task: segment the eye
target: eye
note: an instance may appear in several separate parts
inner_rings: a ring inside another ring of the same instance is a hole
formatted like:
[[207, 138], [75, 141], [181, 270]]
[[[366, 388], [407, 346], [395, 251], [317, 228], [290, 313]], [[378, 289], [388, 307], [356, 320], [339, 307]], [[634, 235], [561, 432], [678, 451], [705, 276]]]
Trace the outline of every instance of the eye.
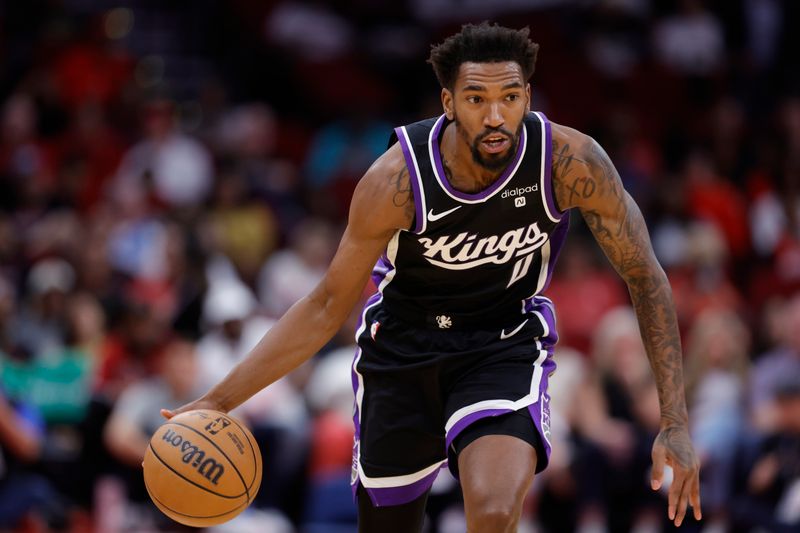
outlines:
[[513, 101], [517, 101], [520, 97], [520, 95], [515, 93], [511, 93], [513, 94], [508, 94], [506, 97], [507, 100], [513, 102]]
[[483, 99], [479, 96], [473, 95], [466, 97], [467, 102], [474, 104], [480, 103]]

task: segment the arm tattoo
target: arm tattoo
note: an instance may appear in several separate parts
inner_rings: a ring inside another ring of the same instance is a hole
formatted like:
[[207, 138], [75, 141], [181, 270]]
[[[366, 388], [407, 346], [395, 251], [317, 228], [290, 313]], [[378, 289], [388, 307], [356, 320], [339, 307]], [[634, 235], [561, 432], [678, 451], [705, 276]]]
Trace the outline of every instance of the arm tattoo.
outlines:
[[413, 193], [411, 185], [408, 167], [404, 166], [398, 173], [394, 174], [390, 177], [390, 183], [393, 187], [393, 193], [392, 202], [395, 207], [405, 207], [405, 213], [409, 220], [413, 220], [415, 213], [415, 207]]
[[[559, 160], [565, 163], [558, 168], [562, 172], [559, 189], [568, 205], [578, 205], [588, 226], [608, 258], [627, 284], [636, 313], [645, 347], [656, 379], [661, 407], [662, 424], [666, 426], [685, 425], [687, 421], [682, 370], [681, 346], [671, 289], [665, 274], [655, 258], [644, 220], [638, 207], [623, 188], [620, 179], [607, 154], [596, 142], [591, 142], [582, 155], [589, 172], [588, 176], [568, 170], [574, 157], [563, 156]], [[687, 442], [677, 448], [691, 451], [691, 444]]]
[[554, 185], [557, 205], [562, 211], [574, 205], [581, 200], [589, 200], [597, 191], [597, 182], [593, 177], [575, 173], [578, 165], [585, 165], [586, 161], [577, 157], [569, 144], [560, 144], [557, 140], [553, 140], [553, 159], [551, 175]]

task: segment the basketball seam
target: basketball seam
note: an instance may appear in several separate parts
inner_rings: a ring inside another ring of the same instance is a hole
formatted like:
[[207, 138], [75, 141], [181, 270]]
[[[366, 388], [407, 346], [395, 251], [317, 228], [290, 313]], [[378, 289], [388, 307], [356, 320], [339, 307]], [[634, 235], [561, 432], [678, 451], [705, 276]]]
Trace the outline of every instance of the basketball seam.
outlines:
[[[242, 498], [240, 497], [247, 492], [234, 496], [229, 496], [218, 493], [199, 484], [186, 477], [176, 470], [159, 456], [152, 444], [148, 444], [149, 448], [156, 458], [171, 471], [187, 482], [199, 488], [216, 496], [227, 499], [235, 499]], [[249, 502], [249, 495], [248, 500]]]
[[[253, 444], [250, 440], [247, 430], [240, 425], [236, 420], [231, 417], [228, 417], [241, 431], [247, 440], [251, 450], [251, 453], [253, 456], [254, 463], [256, 463], [256, 459], [255, 448]], [[258, 469], [254, 469], [254, 476], [248, 488], [252, 488], [255, 483], [257, 477]], [[260, 448], [259, 450], [259, 456], [260, 454]]]
[[167, 424], [172, 424], [184, 427], [192, 431], [201, 436], [216, 448], [225, 458], [229, 462], [240, 479], [241, 482], [247, 496], [247, 500], [250, 501], [249, 490], [243, 477], [236, 465], [218, 445], [198, 430], [188, 425], [178, 422], [168, 421]]
[[156, 502], [171, 512], [184, 517], [191, 518], [204, 519], [217, 518], [234, 512], [238, 510], [243, 506], [247, 506], [251, 502], [247, 501], [240, 504], [231, 510], [220, 514], [205, 516], [191, 515], [177, 511], [168, 506], [152, 493], [145, 479], [145, 486], [149, 496]]

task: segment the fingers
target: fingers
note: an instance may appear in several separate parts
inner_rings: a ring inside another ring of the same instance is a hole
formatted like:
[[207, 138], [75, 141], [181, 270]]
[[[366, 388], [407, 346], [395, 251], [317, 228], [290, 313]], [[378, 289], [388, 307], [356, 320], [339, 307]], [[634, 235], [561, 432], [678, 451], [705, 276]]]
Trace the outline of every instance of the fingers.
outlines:
[[682, 523], [685, 517], [687, 509], [689, 499], [690, 489], [690, 485], [693, 484], [689, 481], [684, 481], [678, 500], [678, 505], [676, 511], [675, 521], [674, 522], [676, 527], [679, 527]]
[[651, 475], [651, 488], [656, 491], [661, 488], [663, 481], [664, 468], [666, 460], [666, 456], [665, 449], [660, 446], [654, 446], [652, 453], [652, 459], [653, 465]]
[[693, 513], [696, 520], [702, 520], [702, 515], [700, 497], [699, 470], [694, 477], [694, 481], [691, 493], [690, 502], [693, 508]]
[[167, 409], [161, 409], [160, 412], [161, 416], [168, 420], [172, 418], [176, 413]]
[[[675, 473], [675, 480], [670, 490], [669, 499], [669, 518], [674, 521], [676, 527], [681, 525], [685, 517], [689, 503], [692, 507], [694, 517], [697, 521], [702, 519], [700, 496], [699, 469], [696, 468], [688, 472], [680, 467]], [[673, 488], [677, 486], [681, 488], [673, 495]], [[673, 507], [675, 501], [677, 501], [677, 506]]]
[[685, 483], [685, 475], [682, 470], [673, 468], [673, 479], [668, 492], [668, 515], [669, 519], [675, 521], [676, 525], [678, 525], [677, 518], [679, 505], [682, 493]]

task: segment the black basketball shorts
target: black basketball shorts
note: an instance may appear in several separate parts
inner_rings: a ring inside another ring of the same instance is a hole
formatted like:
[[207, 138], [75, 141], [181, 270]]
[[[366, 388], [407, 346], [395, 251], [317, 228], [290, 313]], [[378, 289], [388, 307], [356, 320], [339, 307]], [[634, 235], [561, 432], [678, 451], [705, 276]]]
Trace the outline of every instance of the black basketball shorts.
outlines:
[[[550, 453], [550, 425], [548, 379], [555, 369], [552, 352], [557, 339], [552, 303], [540, 296], [527, 314], [510, 317], [507, 327], [455, 331], [413, 326], [390, 315], [380, 303], [380, 295], [375, 295], [366, 305], [356, 336], [359, 345], [352, 368], [352, 378], [355, 395], [354, 421], [355, 429], [351, 483], [354, 491], [362, 484], [375, 506], [400, 505], [414, 500], [430, 488], [440, 469], [448, 465], [448, 449], [454, 459], [453, 441], [464, 429], [479, 420], [527, 409], [539, 438], [537, 472], [546, 468]], [[457, 476], [456, 464], [450, 464], [450, 470]]]

